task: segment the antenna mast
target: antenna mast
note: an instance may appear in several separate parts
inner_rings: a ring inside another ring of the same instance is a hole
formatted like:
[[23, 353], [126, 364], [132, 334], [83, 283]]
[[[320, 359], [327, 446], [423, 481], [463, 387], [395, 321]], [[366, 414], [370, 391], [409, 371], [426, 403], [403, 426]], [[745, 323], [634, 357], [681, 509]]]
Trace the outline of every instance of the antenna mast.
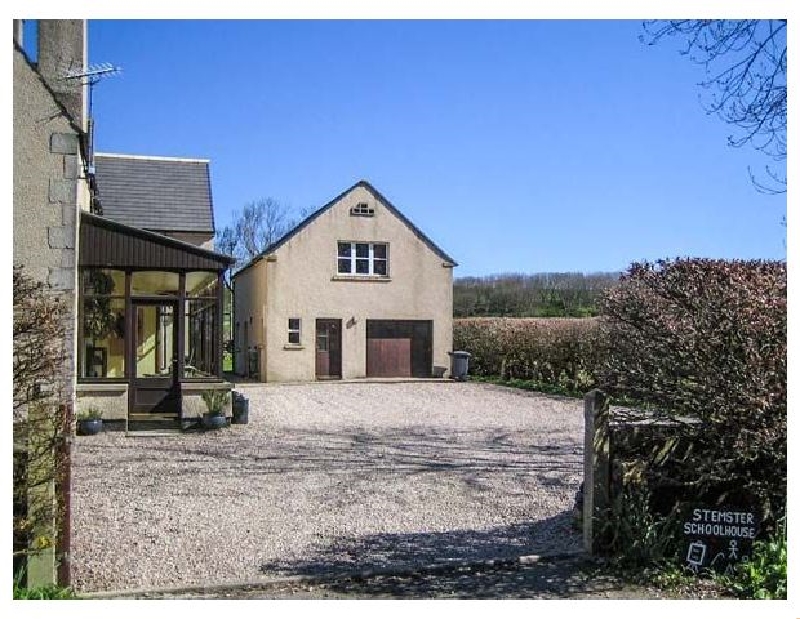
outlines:
[[109, 63], [102, 63], [91, 65], [86, 69], [80, 68], [72, 69], [66, 72], [63, 78], [69, 80], [80, 79], [82, 85], [88, 85], [89, 90], [87, 116], [88, 142], [87, 146], [88, 170], [89, 174], [94, 174], [94, 122], [92, 113], [93, 105], [93, 87], [103, 79], [121, 73], [122, 69]]

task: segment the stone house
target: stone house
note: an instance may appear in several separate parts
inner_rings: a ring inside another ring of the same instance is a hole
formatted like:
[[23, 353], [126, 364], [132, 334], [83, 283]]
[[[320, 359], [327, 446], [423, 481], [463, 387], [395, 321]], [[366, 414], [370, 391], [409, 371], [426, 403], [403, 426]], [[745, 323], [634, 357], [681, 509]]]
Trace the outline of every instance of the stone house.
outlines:
[[[88, 205], [87, 158], [83, 131], [86, 119], [85, 98], [80, 82], [63, 78], [65, 70], [85, 68], [85, 24], [83, 20], [41, 20], [38, 27], [37, 62], [33, 63], [23, 49], [23, 20], [13, 21], [13, 262], [29, 278], [49, 286], [52, 294], [60, 298], [65, 308], [62, 327], [66, 337], [60, 355], [64, 362], [54, 376], [37, 376], [36, 393], [28, 392], [18, 398], [15, 384], [14, 419], [14, 570], [25, 568], [25, 581], [30, 586], [54, 583], [60, 568], [62, 581], [69, 581], [65, 562], [56, 559], [67, 551], [69, 518], [57, 518], [56, 484], [29, 483], [39, 474], [50, 480], [56, 465], [55, 451], [42, 422], [24, 423], [34, 417], [27, 401], [38, 398], [63, 406], [62, 411], [74, 409], [76, 312], [76, 255], [79, 211], [82, 205]], [[27, 529], [16, 520], [21, 514], [35, 527], [24, 535], [19, 532]], [[20, 465], [26, 471], [21, 485], [17, 472]], [[39, 545], [35, 538], [53, 541]]]
[[427, 237], [367, 181], [360, 181], [314, 212], [234, 275], [234, 336], [237, 372], [266, 381], [306, 381], [325, 379], [376, 377], [421, 377], [444, 376], [449, 367], [449, 353], [452, 349], [452, 272], [457, 263]]
[[70, 341], [66, 348], [66, 363], [57, 388], [70, 403], [74, 387], [74, 359], [77, 223], [80, 205], [89, 205], [85, 170], [86, 154], [82, 137], [86, 111], [80, 82], [61, 77], [66, 66], [81, 67], [85, 65], [84, 46], [85, 20], [41, 20], [38, 32], [38, 63], [32, 63], [22, 48], [22, 20], [14, 20], [13, 75], [13, 263], [22, 267], [27, 276], [50, 285], [63, 299], [68, 309], [64, 326]]
[[[61, 370], [46, 387], [64, 410], [80, 412], [91, 406], [102, 411], [106, 427], [125, 429], [162, 424], [181, 427], [195, 422], [205, 408], [200, 394], [206, 389], [231, 389], [222, 377], [222, 276], [234, 259], [212, 251], [214, 229], [208, 161], [94, 154], [86, 104], [87, 20], [39, 20], [34, 63], [23, 48], [23, 20], [13, 20], [13, 261], [31, 278], [45, 284], [64, 301], [65, 357]], [[46, 584], [56, 581], [56, 549], [49, 546], [27, 557], [27, 584]], [[30, 435], [17, 434], [18, 421], [25, 420], [26, 406], [15, 403], [15, 464], [24, 459]], [[65, 499], [66, 508], [58, 544], [69, 543], [69, 502]], [[53, 487], [28, 491], [27, 508], [34, 494], [54, 503]], [[60, 582], [69, 583], [69, 561], [60, 561]], [[68, 547], [62, 545], [59, 554], [68, 558]]]

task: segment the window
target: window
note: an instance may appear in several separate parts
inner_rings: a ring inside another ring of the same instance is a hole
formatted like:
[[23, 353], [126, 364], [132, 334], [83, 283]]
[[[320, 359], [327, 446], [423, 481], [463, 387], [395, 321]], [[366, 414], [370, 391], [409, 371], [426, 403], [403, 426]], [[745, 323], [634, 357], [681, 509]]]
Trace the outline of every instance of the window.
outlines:
[[87, 379], [102, 378], [124, 378], [125, 371], [125, 272], [102, 269], [84, 269], [81, 276], [82, 288], [82, 299], [79, 307], [81, 315], [80, 319], [82, 327], [79, 331], [79, 377]]
[[185, 284], [186, 293], [185, 310], [184, 378], [206, 378], [220, 375], [215, 355], [216, 347], [215, 338], [217, 334], [216, 325], [218, 306], [219, 279], [217, 273], [199, 271], [186, 273]]
[[217, 296], [218, 276], [216, 272], [209, 272], [200, 271], [196, 272], [187, 272], [185, 286], [187, 297], [209, 297], [214, 298]]
[[301, 341], [300, 337], [301, 329], [301, 322], [299, 318], [288, 318], [288, 343], [294, 345], [300, 345]]
[[374, 209], [370, 208], [368, 204], [364, 202], [362, 202], [351, 208], [350, 212], [351, 216], [363, 216], [370, 217], [374, 216]]
[[214, 356], [214, 340], [216, 312], [216, 298], [196, 298], [185, 301], [185, 322], [186, 326], [184, 358], [184, 378], [200, 378], [217, 376], [216, 360]]
[[387, 244], [383, 243], [338, 242], [337, 273], [346, 275], [383, 276], [388, 276], [388, 261]]
[[131, 295], [157, 296], [177, 296], [179, 292], [179, 274], [175, 272], [149, 271], [141, 271], [132, 273], [131, 288]]

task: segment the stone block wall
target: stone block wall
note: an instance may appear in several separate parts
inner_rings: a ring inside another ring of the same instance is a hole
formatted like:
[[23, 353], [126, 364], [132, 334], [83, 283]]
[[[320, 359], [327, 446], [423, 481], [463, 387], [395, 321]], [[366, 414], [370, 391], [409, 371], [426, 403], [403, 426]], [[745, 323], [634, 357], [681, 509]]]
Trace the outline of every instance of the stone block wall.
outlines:
[[621, 496], [626, 484], [630, 483], [645, 471], [640, 454], [649, 454], [669, 446], [670, 441], [682, 437], [690, 437], [701, 428], [701, 421], [694, 419], [675, 419], [659, 416], [652, 412], [614, 407], [610, 407], [608, 398], [601, 390], [593, 390], [585, 395], [584, 485], [582, 497], [584, 548], [590, 554], [597, 553], [602, 544], [601, 532], [616, 499]]

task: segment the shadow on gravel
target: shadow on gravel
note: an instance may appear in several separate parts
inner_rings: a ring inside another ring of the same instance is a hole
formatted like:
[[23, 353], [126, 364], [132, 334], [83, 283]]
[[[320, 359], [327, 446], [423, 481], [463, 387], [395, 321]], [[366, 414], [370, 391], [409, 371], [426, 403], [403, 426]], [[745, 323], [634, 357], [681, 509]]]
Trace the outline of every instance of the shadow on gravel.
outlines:
[[[456, 566], [462, 563], [499, 559], [510, 559], [534, 553], [541, 554], [579, 550], [581, 537], [575, 527], [571, 512], [565, 512], [551, 518], [482, 530], [460, 530], [426, 533], [392, 533], [362, 536], [333, 535], [326, 538], [324, 532], [318, 533], [319, 542], [312, 557], [306, 560], [279, 560], [261, 564], [260, 569], [263, 574], [274, 576], [298, 575], [307, 576], [414, 568], [425, 566]], [[536, 539], [547, 540], [537, 547]]]
[[[631, 587], [611, 577], [592, 575], [591, 564], [585, 558], [541, 562], [529, 565], [498, 567], [463, 567], [443, 572], [341, 579], [326, 583], [312, 596], [317, 599], [327, 597], [365, 599], [385, 598], [394, 599], [417, 599], [446, 598], [466, 600], [475, 599], [644, 599], [660, 596], [642, 587]], [[293, 598], [312, 597], [310, 590], [299, 587], [290, 593]], [[283, 597], [265, 592], [263, 598]]]
[[[408, 476], [437, 472], [453, 472], [478, 482], [484, 473], [538, 474], [542, 482], [551, 487], [563, 484], [562, 475], [582, 472], [583, 445], [554, 432], [552, 438], [540, 431], [536, 432], [536, 443], [531, 442], [530, 432], [488, 428], [480, 431], [437, 430], [427, 427], [401, 427], [369, 432], [359, 428], [345, 428], [335, 431], [325, 430], [285, 429], [278, 438], [259, 436], [219, 435], [212, 444], [194, 443], [190, 440], [156, 442], [138, 441], [106, 451], [85, 446], [85, 454], [91, 454], [92, 469], [108, 469], [109, 473], [133, 466], [156, 470], [160, 477], [183, 476], [187, 469], [201, 468], [205, 475], [229, 475], [232, 469], [245, 470], [250, 477], [321, 471], [346, 474], [349, 480], [370, 479], [377, 473]], [[164, 467], [166, 461], [178, 466]]]

